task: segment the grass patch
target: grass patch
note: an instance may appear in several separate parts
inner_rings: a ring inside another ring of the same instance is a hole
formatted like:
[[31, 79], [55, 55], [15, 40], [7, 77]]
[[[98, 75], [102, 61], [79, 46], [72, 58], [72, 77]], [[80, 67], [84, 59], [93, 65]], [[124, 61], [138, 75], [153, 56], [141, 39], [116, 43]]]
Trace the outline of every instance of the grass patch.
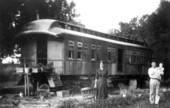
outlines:
[[[112, 107], [117, 108], [151, 108], [152, 106], [151, 104], [150, 106], [149, 99], [149, 93], [143, 93], [142, 95], [134, 97], [128, 97], [124, 98], [120, 97], [107, 99], [108, 100], [93, 101], [91, 100], [87, 101], [87, 100], [85, 101], [73, 99], [66, 100], [62, 102], [62, 104], [58, 107], [61, 108], [114, 108]], [[170, 92], [164, 92], [161, 97], [160, 104], [161, 108], [169, 108], [170, 102], [169, 104], [170, 100]]]

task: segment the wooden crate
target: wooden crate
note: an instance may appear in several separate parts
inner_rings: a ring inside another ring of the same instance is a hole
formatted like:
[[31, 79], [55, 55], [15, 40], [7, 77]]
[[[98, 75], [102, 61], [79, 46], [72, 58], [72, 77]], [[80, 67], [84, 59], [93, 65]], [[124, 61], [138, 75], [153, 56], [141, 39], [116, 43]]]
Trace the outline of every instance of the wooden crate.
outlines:
[[32, 73], [38, 73], [38, 68], [32, 68]]
[[83, 99], [90, 99], [91, 98], [95, 100], [95, 89], [90, 87], [86, 87], [81, 89], [81, 93], [83, 97]]
[[70, 96], [70, 91], [68, 90], [64, 90], [60, 91], [57, 91], [56, 95], [57, 93], [57, 97], [66, 97]]
[[[24, 71], [23, 72], [23, 67], [17, 67], [16, 69], [16, 73], [23, 73]], [[29, 72], [29, 68], [25, 68], [25, 73], [28, 73]]]

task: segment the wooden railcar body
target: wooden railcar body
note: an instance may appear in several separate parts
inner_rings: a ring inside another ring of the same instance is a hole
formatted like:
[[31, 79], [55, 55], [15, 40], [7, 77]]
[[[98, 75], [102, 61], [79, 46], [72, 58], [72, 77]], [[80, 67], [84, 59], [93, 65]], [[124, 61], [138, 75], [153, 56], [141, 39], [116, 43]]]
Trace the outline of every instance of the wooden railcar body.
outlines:
[[98, 32], [84, 28], [76, 26], [62, 22], [54, 20], [46, 19], [38, 20], [29, 23], [24, 26], [22, 31], [17, 35], [17, 39], [21, 45], [22, 59], [24, 59], [28, 65], [32, 67], [37, 66], [37, 64], [41, 63], [45, 65], [51, 63], [52, 63], [55, 69], [55, 72], [61, 75], [94, 75], [96, 71], [99, 67], [99, 61], [102, 60], [104, 61], [105, 67], [108, 71], [109, 75], [119, 75], [123, 76], [132, 75], [146, 75], [151, 56], [151, 52], [144, 43], [120, 37], [110, 35]]

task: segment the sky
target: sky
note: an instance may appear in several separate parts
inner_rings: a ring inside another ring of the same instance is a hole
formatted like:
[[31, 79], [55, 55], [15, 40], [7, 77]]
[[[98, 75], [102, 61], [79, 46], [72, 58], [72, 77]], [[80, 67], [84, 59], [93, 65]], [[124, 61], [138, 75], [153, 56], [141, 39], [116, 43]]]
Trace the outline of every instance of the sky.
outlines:
[[110, 30], [108, 29], [119, 29], [119, 22], [128, 22], [134, 17], [140, 17], [145, 14], [150, 14], [155, 11], [158, 7], [160, 2], [160, 0], [73, 0], [76, 4], [76, 9], [77, 13], [80, 13], [80, 17], [79, 17], [75, 20], [81, 21], [86, 27], [87, 28], [98, 31], [106, 33]]

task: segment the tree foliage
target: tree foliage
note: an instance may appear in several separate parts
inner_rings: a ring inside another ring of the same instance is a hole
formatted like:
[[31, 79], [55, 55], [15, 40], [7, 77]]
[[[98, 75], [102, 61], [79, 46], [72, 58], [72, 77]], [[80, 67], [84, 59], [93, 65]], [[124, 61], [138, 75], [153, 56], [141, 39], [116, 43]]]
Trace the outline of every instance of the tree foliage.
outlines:
[[152, 40], [149, 41], [153, 42], [151, 44], [151, 48], [153, 49], [154, 53], [154, 55], [156, 58], [164, 60], [164, 59], [168, 59], [170, 60], [168, 57], [170, 53], [169, 54], [170, 46], [169, 48], [170, 44], [170, 14], [169, 12], [170, 8], [170, 2], [168, 1], [161, 1], [160, 5], [156, 12], [150, 15], [149, 19], [148, 20], [148, 28], [149, 34]]
[[131, 22], [121, 22], [119, 23], [120, 29], [114, 29], [108, 32], [111, 34], [127, 38], [134, 40], [143, 41], [148, 41], [144, 38], [145, 34], [146, 28], [145, 29], [148, 19], [148, 15], [143, 15], [140, 19], [137, 17], [131, 18], [133, 19], [129, 21]]
[[44, 18], [60, 20], [61, 21], [70, 22], [74, 24], [81, 25], [83, 25], [81, 23], [74, 21], [74, 18], [79, 16], [80, 15], [76, 13], [75, 6], [76, 6], [74, 2], [73, 1], [69, 3], [67, 0], [0, 0], [0, 41], [1, 45], [0, 50], [1, 57], [2, 56], [5, 54], [11, 54], [13, 53], [14, 43], [14, 35], [19, 31], [22, 26], [30, 21], [38, 19], [44, 19]]
[[170, 9], [170, 2], [165, 0], [161, 0], [160, 4], [156, 11], [154, 12], [150, 15], [145, 15], [140, 18], [135, 17], [129, 22], [121, 22], [119, 23], [120, 27], [120, 29], [116, 30], [112, 30], [112, 32], [109, 32], [112, 34], [125, 37], [132, 39], [141, 41], [146, 42], [153, 51], [153, 58], [157, 60], [155, 61], [166, 61], [166, 60], [170, 61], [169, 55], [170, 55], [170, 15], [169, 11]]

